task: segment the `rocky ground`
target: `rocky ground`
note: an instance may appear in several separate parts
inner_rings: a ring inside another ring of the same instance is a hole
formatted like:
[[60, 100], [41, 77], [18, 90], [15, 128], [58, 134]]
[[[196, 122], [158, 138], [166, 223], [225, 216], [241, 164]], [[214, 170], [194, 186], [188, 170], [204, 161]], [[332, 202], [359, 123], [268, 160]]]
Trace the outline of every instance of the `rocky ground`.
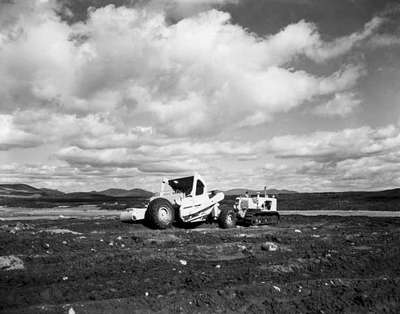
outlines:
[[400, 218], [283, 216], [280, 225], [222, 230], [215, 225], [203, 225], [193, 229], [174, 228], [162, 231], [151, 230], [139, 224], [124, 224], [115, 219], [71, 219], [27, 221], [23, 223], [0, 221], [0, 313], [135, 313], [157, 312], [210, 313], [331, 313], [336, 312], [361, 313], [400, 313]]

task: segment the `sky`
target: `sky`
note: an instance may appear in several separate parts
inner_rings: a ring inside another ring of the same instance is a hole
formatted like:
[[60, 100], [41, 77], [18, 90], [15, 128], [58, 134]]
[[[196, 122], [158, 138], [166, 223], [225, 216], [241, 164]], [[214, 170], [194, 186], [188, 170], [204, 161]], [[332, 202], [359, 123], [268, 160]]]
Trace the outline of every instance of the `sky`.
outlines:
[[100, 190], [112, 187], [158, 190], [161, 177], [179, 177], [199, 172], [212, 189], [269, 187], [307, 192], [390, 189], [400, 187], [400, 1], [386, 0], [134, 0], [129, 1], [59, 0], [0, 0], [0, 183], [23, 183], [70, 192]]

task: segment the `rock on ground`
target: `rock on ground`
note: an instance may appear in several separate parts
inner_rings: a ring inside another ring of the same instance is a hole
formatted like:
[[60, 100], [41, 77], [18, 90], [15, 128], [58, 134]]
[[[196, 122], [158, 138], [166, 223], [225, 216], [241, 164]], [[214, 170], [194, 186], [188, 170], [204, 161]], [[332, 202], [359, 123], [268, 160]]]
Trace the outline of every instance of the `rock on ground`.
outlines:
[[9, 271], [12, 270], [24, 269], [24, 264], [22, 260], [19, 257], [12, 255], [8, 256], [0, 256], [0, 269], [3, 270]]

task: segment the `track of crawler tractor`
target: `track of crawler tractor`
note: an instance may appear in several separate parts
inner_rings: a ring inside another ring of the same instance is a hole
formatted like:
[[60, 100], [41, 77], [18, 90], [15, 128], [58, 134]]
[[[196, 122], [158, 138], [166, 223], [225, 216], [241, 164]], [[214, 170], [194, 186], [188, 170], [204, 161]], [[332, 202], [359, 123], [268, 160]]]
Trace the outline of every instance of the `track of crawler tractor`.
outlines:
[[276, 224], [280, 221], [280, 216], [278, 212], [268, 212], [262, 211], [248, 210], [244, 218], [244, 223], [249, 226], [261, 225], [270, 224]]

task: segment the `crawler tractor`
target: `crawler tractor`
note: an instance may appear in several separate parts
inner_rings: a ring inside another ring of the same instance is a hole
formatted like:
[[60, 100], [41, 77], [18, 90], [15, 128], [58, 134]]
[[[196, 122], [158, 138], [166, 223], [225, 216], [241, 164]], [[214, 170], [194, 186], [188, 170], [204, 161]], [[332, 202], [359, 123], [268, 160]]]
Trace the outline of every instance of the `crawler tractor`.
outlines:
[[275, 196], [269, 197], [266, 192], [266, 187], [264, 190], [264, 196], [261, 196], [259, 192], [254, 196], [249, 196], [247, 192], [246, 195], [235, 198], [235, 203], [232, 210], [222, 211], [221, 214], [220, 226], [224, 228], [231, 228], [235, 226], [237, 222], [239, 222], [247, 226], [261, 225], [266, 224], [275, 224], [279, 222], [280, 216], [277, 210], [277, 200]]
[[[192, 176], [168, 180], [163, 178], [160, 193], [151, 198], [147, 208], [130, 208], [126, 211], [121, 213], [120, 217], [121, 221], [138, 221], [143, 220], [150, 226], [157, 229], [164, 229], [170, 227], [174, 222], [193, 223], [220, 219], [221, 210], [219, 208], [219, 202], [224, 199], [224, 193], [215, 191], [208, 191], [207, 186], [199, 174], [197, 172]], [[231, 218], [225, 215], [226, 220]]]

